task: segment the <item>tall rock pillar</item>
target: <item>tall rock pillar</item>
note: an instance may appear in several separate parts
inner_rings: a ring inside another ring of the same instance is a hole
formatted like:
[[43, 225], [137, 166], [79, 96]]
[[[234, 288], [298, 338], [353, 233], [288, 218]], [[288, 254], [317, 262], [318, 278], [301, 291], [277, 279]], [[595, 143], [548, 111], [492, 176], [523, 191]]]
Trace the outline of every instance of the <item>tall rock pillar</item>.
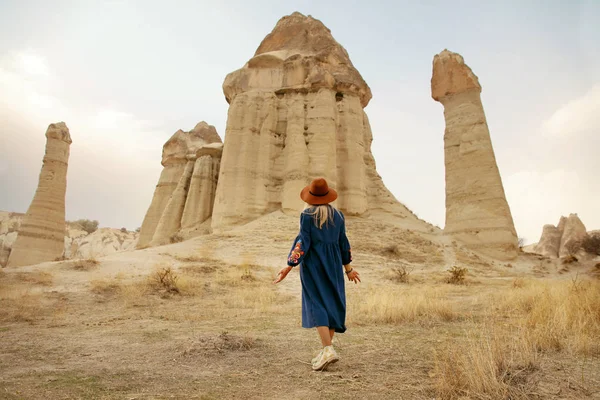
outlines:
[[54, 260], [62, 255], [64, 250], [65, 222], [65, 200], [67, 180], [67, 171], [71, 140], [69, 130], [64, 122], [50, 124], [46, 133], [47, 142], [46, 149], [37, 189], [31, 204], [23, 220], [8, 260], [8, 266], [19, 266], [30, 265]]
[[432, 97], [443, 104], [446, 126], [444, 140], [446, 192], [446, 222], [444, 231], [458, 239], [471, 249], [498, 259], [507, 260], [514, 259], [518, 253], [518, 240], [498, 169], [484, 112], [480, 97], [481, 87], [477, 77], [465, 63], [459, 54], [445, 50], [434, 57], [431, 83]]

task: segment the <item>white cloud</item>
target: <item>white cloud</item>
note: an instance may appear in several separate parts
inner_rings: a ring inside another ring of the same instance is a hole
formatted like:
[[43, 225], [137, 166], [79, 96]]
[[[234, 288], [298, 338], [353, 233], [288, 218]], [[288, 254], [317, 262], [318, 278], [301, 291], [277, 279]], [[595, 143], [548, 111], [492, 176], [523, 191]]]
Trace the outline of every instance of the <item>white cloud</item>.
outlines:
[[23, 73], [27, 75], [34, 75], [49, 76], [49, 69], [46, 60], [42, 57], [38, 55], [28, 52], [21, 52], [14, 55], [14, 59], [13, 63], [16, 70]]
[[554, 137], [569, 137], [592, 130], [600, 130], [600, 84], [596, 84], [584, 95], [569, 102], [553, 113], [551, 117], [544, 122], [542, 127], [543, 131], [547, 136]]

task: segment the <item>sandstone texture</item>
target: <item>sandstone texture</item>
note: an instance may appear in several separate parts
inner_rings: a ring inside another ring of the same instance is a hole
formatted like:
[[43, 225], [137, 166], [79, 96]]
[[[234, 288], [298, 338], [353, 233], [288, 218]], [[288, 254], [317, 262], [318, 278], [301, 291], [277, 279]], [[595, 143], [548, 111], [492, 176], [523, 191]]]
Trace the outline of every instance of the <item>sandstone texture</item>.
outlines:
[[557, 226], [549, 224], [544, 226], [540, 239], [534, 248], [534, 252], [552, 258], [565, 257], [569, 255], [572, 249], [571, 244], [581, 242], [588, 234], [585, 226], [577, 215], [573, 213], [566, 217], [562, 215]]
[[8, 260], [8, 266], [21, 266], [35, 264], [42, 262], [55, 260], [63, 255], [65, 230], [65, 201], [67, 178], [67, 171], [71, 140], [69, 130], [64, 122], [50, 124], [46, 133], [47, 142], [46, 149], [37, 189], [31, 204], [20, 226], [19, 231]]
[[518, 256], [518, 241], [511, 213], [506, 198], [494, 153], [486, 119], [480, 97], [481, 87], [477, 78], [459, 54], [445, 50], [434, 57], [431, 84], [432, 98], [443, 104], [446, 126], [444, 138], [446, 193], [446, 221], [444, 231], [462, 242], [471, 249], [501, 260], [511, 260]]
[[544, 225], [542, 235], [539, 241], [534, 248], [534, 252], [545, 256], [554, 258], [558, 257], [561, 241], [563, 231], [551, 224], [546, 224], [548, 225]]
[[[133, 250], [137, 241], [138, 233], [121, 229], [107, 228], [101, 228], [90, 234], [83, 230], [78, 224], [67, 222], [66, 224], [63, 248], [63, 256], [65, 259], [86, 258], [93, 258], [100, 257], [123, 251]], [[0, 211], [0, 266], [6, 266], [7, 261], [21, 224], [24, 220], [25, 214]]]
[[581, 243], [582, 240], [586, 238], [587, 234], [586, 228], [580, 219], [577, 214], [570, 214], [566, 219], [564, 226], [560, 243], [559, 253], [559, 257], [564, 257], [569, 255], [571, 251], [569, 246], [575, 243]]
[[383, 209], [404, 217], [411, 215], [386, 188], [376, 170], [371, 150], [372, 135], [369, 121], [363, 109], [371, 98], [371, 91], [352, 63], [347, 52], [332, 36], [330, 30], [317, 19], [297, 13], [281, 18], [270, 34], [262, 41], [255, 54], [242, 68], [227, 75], [223, 85], [224, 94], [230, 105], [226, 129], [226, 140], [220, 170], [212, 219], [212, 228], [218, 230], [246, 223], [272, 211], [281, 210], [289, 214], [299, 213], [305, 207], [299, 196], [301, 189], [316, 177], [324, 177], [339, 195], [336, 205], [349, 215], [362, 215], [373, 209]]
[[198, 229], [203, 223], [209, 219], [212, 213], [223, 144], [214, 127], [204, 122], [199, 122], [193, 130], [186, 132], [179, 130], [163, 145], [162, 161], [163, 169], [154, 193], [153, 199], [142, 224], [137, 247], [141, 248], [169, 243], [175, 235], [183, 231], [190, 232]]
[[73, 240], [70, 250], [70, 254], [69, 258], [78, 259], [84, 259], [100, 257], [124, 251], [134, 250], [137, 242], [138, 234], [129, 230], [124, 232], [118, 229], [110, 228], [101, 228], [90, 234], [83, 236]]

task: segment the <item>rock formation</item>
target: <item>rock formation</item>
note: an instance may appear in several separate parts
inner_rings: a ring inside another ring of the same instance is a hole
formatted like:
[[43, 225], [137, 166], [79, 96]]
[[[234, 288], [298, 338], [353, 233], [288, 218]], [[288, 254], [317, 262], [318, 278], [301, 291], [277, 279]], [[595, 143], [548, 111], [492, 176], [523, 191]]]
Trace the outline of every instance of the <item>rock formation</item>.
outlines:
[[197, 228], [211, 216], [214, 199], [223, 144], [214, 127], [205, 122], [200, 122], [191, 132], [178, 131], [163, 145], [162, 161], [163, 169], [150, 206], [143, 221], [137, 246], [139, 248], [168, 243], [174, 235], [183, 229], [189, 231]]
[[445, 50], [434, 57], [431, 83], [432, 97], [443, 104], [446, 126], [444, 139], [446, 191], [446, 221], [444, 231], [458, 239], [471, 249], [498, 259], [509, 260], [517, 257], [518, 241], [511, 213], [505, 195], [500, 174], [498, 169], [480, 96], [481, 88], [477, 78], [459, 54]]
[[273, 30], [262, 42], [251, 59], [240, 69], [229, 74], [224, 81], [223, 89], [229, 108], [226, 131], [226, 143], [223, 154], [212, 220], [212, 228], [219, 229], [246, 223], [264, 214], [277, 210], [298, 214], [304, 206], [299, 197], [300, 190], [314, 177], [323, 177], [340, 193], [336, 205], [349, 215], [360, 215], [372, 209], [382, 208], [404, 217], [411, 215], [388, 191], [377, 173], [371, 150], [372, 136], [368, 118], [363, 110], [371, 98], [371, 91], [350, 60], [347, 51], [335, 41], [330, 32], [320, 21], [296, 12], [281, 19]]
[[46, 134], [47, 141], [45, 155], [37, 189], [31, 204], [23, 220], [8, 260], [8, 266], [19, 266], [35, 264], [48, 261], [52, 261], [62, 256], [64, 248], [65, 224], [65, 201], [67, 178], [67, 171], [71, 139], [68, 128], [64, 122], [49, 125]]
[[134, 250], [137, 242], [138, 234], [134, 232], [110, 228], [101, 228], [88, 235], [82, 236], [73, 241], [70, 248], [69, 258], [78, 259], [85, 259], [99, 257], [108, 255], [123, 251]]
[[545, 256], [554, 258], [558, 257], [562, 235], [563, 231], [555, 226], [550, 224], [546, 224], [548, 225], [544, 225], [542, 235], [540, 240], [534, 248], [534, 252]]
[[561, 216], [558, 224], [556, 227], [550, 224], [544, 225], [542, 234], [539, 241], [535, 246], [534, 252], [549, 257], [555, 258], [568, 256], [573, 250], [571, 246], [574, 243], [580, 243], [588, 234], [584, 225], [577, 214], [571, 214], [567, 217]]
[[[63, 255], [65, 259], [99, 257], [123, 251], [133, 250], [137, 241], [138, 233], [122, 229], [108, 228], [101, 228], [95, 231], [90, 234], [82, 229], [80, 225], [71, 222], [67, 222], [65, 231], [64, 242], [64, 250]], [[25, 216], [24, 214], [0, 211], [0, 266], [5, 266], [18, 232]]]

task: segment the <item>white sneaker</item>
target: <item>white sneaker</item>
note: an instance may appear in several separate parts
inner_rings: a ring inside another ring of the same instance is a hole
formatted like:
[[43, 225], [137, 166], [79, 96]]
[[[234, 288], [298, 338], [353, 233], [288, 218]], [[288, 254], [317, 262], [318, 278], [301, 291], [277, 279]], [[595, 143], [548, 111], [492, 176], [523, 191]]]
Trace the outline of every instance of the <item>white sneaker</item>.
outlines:
[[321, 351], [311, 360], [311, 364], [313, 364], [313, 365], [319, 360], [322, 355], [323, 351], [323, 349], [321, 349]]
[[313, 371], [322, 371], [326, 369], [330, 365], [340, 360], [336, 352], [332, 346], [325, 346], [320, 356], [317, 361], [313, 365]]

